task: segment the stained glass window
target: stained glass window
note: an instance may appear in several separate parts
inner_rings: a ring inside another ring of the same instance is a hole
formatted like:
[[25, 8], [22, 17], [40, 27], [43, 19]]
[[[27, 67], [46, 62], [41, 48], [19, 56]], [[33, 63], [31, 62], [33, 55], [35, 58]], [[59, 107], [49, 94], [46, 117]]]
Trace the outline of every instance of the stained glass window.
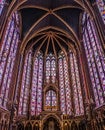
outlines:
[[50, 74], [51, 76], [50, 68], [51, 64], [50, 63], [50, 58], [49, 55], [46, 59], [46, 82], [49, 83], [50, 81]]
[[47, 91], [46, 96], [46, 101], [45, 99], [46, 103], [45, 101], [46, 110], [50, 110], [51, 111], [56, 110], [57, 104], [57, 99], [56, 92], [52, 90], [48, 90], [50, 91]]
[[70, 64], [71, 74], [72, 82], [73, 94], [73, 98], [75, 109], [75, 115], [77, 116], [85, 114], [84, 113], [83, 101], [81, 88], [80, 79], [78, 66], [77, 62], [76, 57], [72, 51], [70, 51]]
[[32, 86], [31, 99], [31, 115], [39, 115], [42, 110], [42, 86], [43, 80], [42, 82], [43, 78], [43, 57], [41, 53], [38, 53], [37, 57], [34, 59], [33, 70]]
[[55, 56], [52, 55], [54, 54], [49, 54], [46, 58], [46, 82], [49, 83], [51, 82], [54, 83], [56, 82], [56, 61]]
[[28, 112], [29, 96], [31, 95], [29, 95], [30, 91], [30, 87], [31, 75], [31, 70], [32, 56], [32, 52], [31, 49], [27, 55], [26, 54], [25, 60], [23, 72], [22, 78], [22, 82], [20, 94], [19, 110], [19, 115], [26, 115]]
[[[3, 86], [1, 87], [0, 100], [0, 105], [4, 106], [5, 108], [6, 106], [6, 102], [7, 104], [9, 91], [11, 81], [12, 73], [13, 69], [16, 56], [18, 44], [19, 42], [19, 27], [18, 29], [19, 23], [16, 21], [19, 21], [19, 18], [17, 13], [18, 12], [14, 13], [9, 22], [7, 26], [6, 32], [4, 36], [2, 41], [3, 43], [0, 53], [0, 63], [1, 61], [0, 68], [0, 86]], [[16, 18], [17, 16], [17, 20]]]
[[56, 60], [54, 56], [52, 56], [51, 61], [51, 79], [52, 83], [55, 83], [56, 81]]
[[39, 60], [39, 64], [38, 77], [38, 84], [37, 97], [37, 114], [36, 112], [37, 116], [42, 110], [42, 87], [43, 79], [42, 81], [43, 77], [43, 59], [42, 55], [40, 55]]
[[98, 8], [102, 17], [104, 23], [105, 25], [105, 1], [103, 0], [96, 0]]
[[60, 100], [61, 110], [63, 113], [64, 114], [71, 115], [71, 111], [72, 107], [71, 102], [71, 92], [69, 78], [68, 69], [68, 65], [67, 60], [63, 52], [62, 51], [59, 55], [59, 60], [58, 58], [59, 62], [58, 60], [59, 68], [59, 80], [60, 94]]
[[4, 6], [5, 0], [0, 0], [0, 16], [2, 12]]
[[105, 92], [105, 66], [104, 57], [105, 59], [103, 52], [101, 44], [98, 36], [96, 31], [94, 23], [92, 22], [89, 16], [85, 12], [84, 16], [85, 14], [84, 18], [85, 17], [83, 21], [83, 42], [84, 46], [87, 59], [89, 71], [91, 80], [94, 93], [95, 100], [96, 104], [96, 106], [99, 106], [103, 104], [104, 102], [104, 97], [103, 99]]

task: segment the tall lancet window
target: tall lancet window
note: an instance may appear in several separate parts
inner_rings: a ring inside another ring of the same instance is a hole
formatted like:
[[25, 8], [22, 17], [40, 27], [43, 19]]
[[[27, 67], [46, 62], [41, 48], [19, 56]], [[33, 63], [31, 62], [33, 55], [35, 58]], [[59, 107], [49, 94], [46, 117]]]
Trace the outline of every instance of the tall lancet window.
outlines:
[[55, 83], [56, 81], [56, 61], [55, 56], [52, 55], [54, 54], [49, 54], [46, 58], [46, 82], [48, 83], [52, 82], [50, 83]]
[[104, 23], [105, 25], [105, 1], [103, 0], [96, 0], [98, 8], [102, 17]]
[[51, 74], [50, 69], [51, 65], [50, 62], [50, 58], [51, 57], [47, 56], [46, 61], [46, 82], [49, 83], [50, 81], [50, 76]]
[[66, 57], [62, 51], [59, 55], [58, 61], [59, 67], [59, 80], [60, 94], [60, 98], [61, 112], [62, 110], [63, 114], [66, 114], [71, 115], [71, 111], [72, 107], [71, 102], [71, 92], [69, 79], [68, 68], [68, 63]]
[[105, 58], [102, 48], [99, 38], [95, 29], [94, 23], [92, 21], [89, 16], [85, 13], [83, 16], [83, 42], [84, 46], [87, 59], [89, 71], [91, 79], [94, 95], [95, 100], [96, 104], [96, 106], [99, 106], [103, 104], [104, 103], [105, 87], [105, 62], [104, 60]]
[[6, 107], [6, 104], [8, 100], [10, 86], [13, 70], [14, 65], [16, 56], [17, 50], [19, 43], [19, 36], [20, 38], [19, 34], [20, 30], [19, 29], [19, 17], [17, 12], [13, 14], [7, 26], [7, 28], [2, 41], [2, 46], [0, 52], [0, 84], [1, 88], [0, 95], [0, 105], [1, 105], [5, 107]]
[[51, 90], [50, 90], [46, 92], [45, 102], [46, 110], [50, 110], [51, 111], [56, 110], [57, 104], [57, 96], [55, 91]]
[[0, 0], [0, 15], [1, 15], [5, 2], [5, 0]]
[[34, 58], [33, 69], [32, 85], [31, 100], [31, 113], [32, 117], [34, 115], [39, 115], [42, 110], [42, 86], [43, 80], [42, 82], [43, 78], [43, 55], [41, 53], [37, 53], [39, 54]]
[[52, 56], [51, 61], [51, 79], [52, 83], [55, 83], [56, 81], [56, 60], [54, 56]]
[[84, 113], [83, 99], [81, 89], [80, 78], [78, 66], [76, 57], [72, 51], [70, 51], [70, 64], [71, 74], [72, 84], [73, 92], [73, 96], [74, 100], [73, 98], [75, 109], [75, 114], [76, 116], [81, 115], [85, 114]]
[[32, 66], [31, 68], [32, 64], [31, 66], [32, 62], [32, 51], [28, 51], [30, 52], [26, 55], [23, 69], [22, 81], [20, 95], [19, 108], [19, 112], [18, 110], [19, 115], [27, 115], [29, 104], [30, 89], [31, 75], [31, 70]]

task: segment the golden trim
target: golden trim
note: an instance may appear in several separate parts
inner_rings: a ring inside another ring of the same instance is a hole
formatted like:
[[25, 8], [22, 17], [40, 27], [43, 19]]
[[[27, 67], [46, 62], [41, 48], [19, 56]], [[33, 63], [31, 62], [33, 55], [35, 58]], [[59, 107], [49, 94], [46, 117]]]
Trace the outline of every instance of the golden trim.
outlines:
[[53, 8], [53, 12], [64, 9], [70, 8], [71, 10], [71, 8], [80, 9], [82, 10], [82, 8], [77, 6], [67, 5], [65, 6], [61, 6], [54, 9]]
[[57, 58], [57, 55], [54, 42], [54, 40], [51, 36], [52, 44], [53, 48], [55, 57]]
[[21, 7], [17, 9], [19, 10], [27, 8], [34, 8], [38, 9], [49, 12], [49, 9], [39, 6], [33, 5], [24, 5]]
[[47, 55], [50, 42], [50, 36], [48, 36], [48, 41], [45, 53], [45, 58]]
[[45, 33], [42, 31], [46, 31], [48, 29], [53, 29], [61, 32], [61, 34], [66, 34], [64, 36], [68, 38], [69, 39], [71, 39], [75, 42], [71, 36], [70, 37], [70, 33], [69, 35], [67, 31], [66, 33], [66, 31], [56, 27], [52, 26], [49, 26], [42, 28], [38, 30], [34, 33], [32, 34], [34, 35], [32, 35], [28, 38], [26, 43], [24, 43], [23, 49], [22, 46], [20, 52], [24, 52], [23, 51], [26, 45], [27, 42], [28, 44], [29, 40], [30, 40], [36, 36], [40, 33], [42, 32]]

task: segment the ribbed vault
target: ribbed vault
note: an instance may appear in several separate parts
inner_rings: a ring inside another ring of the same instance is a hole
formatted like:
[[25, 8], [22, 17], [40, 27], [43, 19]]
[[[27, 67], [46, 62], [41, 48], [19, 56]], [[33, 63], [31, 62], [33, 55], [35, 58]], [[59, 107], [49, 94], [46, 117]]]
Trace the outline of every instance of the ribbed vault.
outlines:
[[58, 52], [63, 51], [65, 54], [66, 55], [68, 54], [66, 53], [68, 49], [76, 50], [74, 49], [75, 47], [75, 45], [73, 40], [72, 39], [71, 41], [72, 37], [68, 37], [65, 33], [63, 33], [60, 31], [58, 31], [53, 28], [49, 28], [49, 29], [42, 31], [32, 38], [28, 43], [26, 47], [26, 50], [30, 50], [31, 48], [35, 48], [33, 49], [37, 52], [36, 53], [40, 51], [44, 52], [42, 53], [46, 55], [50, 53], [50, 52], [54, 54], [57, 58]]
[[[68, 39], [68, 36], [69, 36], [70, 41], [72, 41], [79, 44], [79, 38], [78, 40], [79, 34], [79, 18], [81, 11], [80, 9], [71, 9], [67, 8], [57, 11], [49, 10], [48, 12], [44, 10], [30, 8], [26, 9], [26, 8], [21, 10], [22, 20], [22, 28], [23, 44], [22, 48], [25, 48], [25, 46], [27, 43], [27, 41], [29, 41], [33, 39], [34, 37], [37, 38], [36, 36], [36, 32], [40, 31], [40, 33], [44, 33], [42, 34], [46, 36], [48, 35], [48, 39], [51, 39], [47, 41], [49, 42], [54, 41], [51, 43], [56, 43], [54, 42], [60, 43], [61, 38], [64, 42], [65, 40], [65, 46], [68, 41], [64, 39]], [[57, 41], [56, 38], [55, 38], [58, 31], [60, 35], [59, 29], [60, 30], [62, 30], [63, 34], [67, 32], [68, 34], [69, 35], [64, 37], [62, 36], [58, 36], [58, 33], [57, 36]], [[46, 31], [41, 31], [43, 28], [46, 28]], [[56, 30], [57, 32], [55, 33], [54, 29], [51, 28], [56, 28]], [[53, 40], [52, 41], [52, 36], [53, 36]], [[31, 16], [30, 18], [30, 14], [32, 14]], [[39, 39], [35, 39], [37, 40]], [[52, 48], [51, 46], [50, 48]], [[66, 16], [68, 17], [65, 17]], [[47, 29], [48, 28], [50, 29]]]
[[[80, 30], [79, 25], [81, 24], [80, 19], [82, 15], [82, 11], [84, 11], [84, 10], [88, 12], [92, 15], [92, 11], [91, 6], [89, 8], [89, 3], [85, 2], [87, 1], [77, 0], [63, 0], [65, 1], [57, 0], [53, 0], [55, 1], [49, 0], [44, 1], [40, 0], [38, 1], [36, 0], [24, 0], [17, 3], [14, 1], [11, 3], [9, 11], [14, 12], [12, 11], [19, 10], [21, 17], [22, 25], [21, 23], [22, 35], [22, 40], [21, 51], [25, 51], [24, 50], [27, 45], [27, 43], [35, 37], [36, 40], [38, 40], [36, 36], [39, 31], [41, 34], [41, 30], [47, 28], [51, 28], [50, 32], [53, 32], [52, 28], [56, 28], [56, 30], [63, 30], [63, 33], [68, 33], [67, 39], [68, 39], [68, 35], [69, 37], [70, 41], [74, 41], [72, 42], [78, 45], [75, 46], [80, 46], [80, 41], [79, 43], [80, 38], [79, 31]], [[46, 29], [45, 36], [47, 32], [47, 29]], [[12, 8], [13, 6], [14, 8], [14, 9]], [[64, 39], [65, 41], [65, 38]]]

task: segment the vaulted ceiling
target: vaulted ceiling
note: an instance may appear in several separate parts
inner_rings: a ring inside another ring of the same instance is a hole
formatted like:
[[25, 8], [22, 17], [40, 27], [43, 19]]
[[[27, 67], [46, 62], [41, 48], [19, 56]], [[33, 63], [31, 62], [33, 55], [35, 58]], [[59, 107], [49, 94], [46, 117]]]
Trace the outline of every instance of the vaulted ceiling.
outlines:
[[48, 52], [52, 51], [53, 53], [56, 49], [56, 52], [63, 49], [64, 48], [65, 50], [72, 45], [77, 46], [77, 43], [79, 43], [79, 39], [80, 35], [79, 36], [80, 31], [80, 27], [81, 23], [80, 20], [84, 5], [83, 1], [81, 0], [25, 0], [18, 8], [21, 14], [22, 24], [22, 39], [23, 43], [22, 48], [25, 44], [25, 48], [27, 46], [28, 48], [33, 46], [35, 48], [39, 50], [41, 49], [44, 53], [44, 51], [47, 47], [47, 52]]

